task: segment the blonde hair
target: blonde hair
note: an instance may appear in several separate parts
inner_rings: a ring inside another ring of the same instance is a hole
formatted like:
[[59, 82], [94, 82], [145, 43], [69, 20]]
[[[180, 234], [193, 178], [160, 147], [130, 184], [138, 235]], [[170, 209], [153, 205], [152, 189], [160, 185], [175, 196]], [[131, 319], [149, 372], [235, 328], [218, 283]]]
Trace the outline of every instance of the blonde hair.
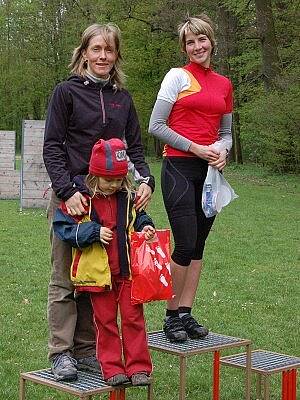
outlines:
[[112, 23], [109, 23], [101, 25], [99, 24], [94, 24], [85, 29], [82, 35], [80, 45], [74, 49], [70, 65], [68, 66], [71, 68], [71, 72], [78, 75], [85, 76], [86, 64], [83, 57], [83, 53], [88, 47], [91, 39], [96, 36], [101, 35], [108, 45], [112, 40], [114, 43], [115, 49], [117, 56], [115, 63], [110, 73], [110, 76], [113, 83], [116, 84], [117, 88], [120, 89], [124, 86], [125, 79], [125, 75], [121, 67], [122, 58], [120, 49], [121, 43], [121, 34], [120, 30], [118, 26]]
[[[99, 187], [99, 182], [98, 180], [99, 176], [91, 175], [93, 174], [88, 174], [86, 177], [85, 182], [87, 187], [91, 193], [93, 197], [100, 194], [101, 195], [105, 195], [105, 193], [103, 193]], [[129, 177], [126, 175], [123, 179], [122, 185], [121, 186], [119, 190], [123, 190], [126, 191], [129, 197], [134, 190], [134, 189], [133, 185]]]
[[187, 17], [184, 22], [180, 23], [178, 27], [179, 41], [180, 47], [183, 52], [186, 52], [186, 42], [185, 37], [188, 32], [192, 32], [196, 35], [203, 34], [207, 36], [210, 41], [212, 45], [212, 54], [214, 53], [214, 49], [216, 45], [216, 43], [213, 24], [210, 18], [205, 14], [200, 14], [199, 16]]

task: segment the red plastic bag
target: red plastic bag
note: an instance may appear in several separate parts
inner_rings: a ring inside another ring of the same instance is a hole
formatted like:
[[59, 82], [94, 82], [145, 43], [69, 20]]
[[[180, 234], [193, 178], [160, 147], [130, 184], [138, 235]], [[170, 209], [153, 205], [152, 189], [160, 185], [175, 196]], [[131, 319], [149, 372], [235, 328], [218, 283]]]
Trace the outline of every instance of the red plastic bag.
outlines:
[[158, 300], [167, 300], [173, 297], [170, 269], [170, 229], [164, 230], [156, 230], [156, 234], [154, 240], [150, 242], [146, 241], [142, 232], [133, 232], [131, 235], [131, 263], [132, 281], [131, 300], [132, 304], [138, 304]]

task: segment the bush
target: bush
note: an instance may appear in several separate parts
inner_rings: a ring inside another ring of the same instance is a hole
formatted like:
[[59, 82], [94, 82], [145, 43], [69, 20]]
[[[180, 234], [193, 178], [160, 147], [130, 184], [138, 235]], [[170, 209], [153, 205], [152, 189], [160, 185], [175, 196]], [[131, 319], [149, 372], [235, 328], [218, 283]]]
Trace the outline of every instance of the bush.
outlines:
[[299, 89], [295, 87], [290, 87], [285, 92], [279, 91], [264, 95], [244, 106], [241, 110], [241, 135], [243, 146], [244, 158], [250, 161], [262, 164], [268, 167], [273, 171], [278, 172], [290, 172], [295, 173], [300, 172], [300, 140], [299, 129], [300, 125], [299, 94]]

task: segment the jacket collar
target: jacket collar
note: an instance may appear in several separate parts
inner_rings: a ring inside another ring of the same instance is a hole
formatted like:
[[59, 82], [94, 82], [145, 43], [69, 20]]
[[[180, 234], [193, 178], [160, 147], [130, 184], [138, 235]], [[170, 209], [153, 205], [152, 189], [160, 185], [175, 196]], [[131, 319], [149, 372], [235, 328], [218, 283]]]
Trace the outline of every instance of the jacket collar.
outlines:
[[103, 84], [101, 82], [97, 83], [98, 82], [94, 82], [90, 79], [88, 77], [76, 75], [73, 75], [68, 78], [68, 81], [74, 81], [79, 83], [89, 88], [94, 89], [100, 90], [103, 89], [103, 90], [112, 89], [117, 90], [117, 87], [111, 80], [107, 82], [103, 87]]

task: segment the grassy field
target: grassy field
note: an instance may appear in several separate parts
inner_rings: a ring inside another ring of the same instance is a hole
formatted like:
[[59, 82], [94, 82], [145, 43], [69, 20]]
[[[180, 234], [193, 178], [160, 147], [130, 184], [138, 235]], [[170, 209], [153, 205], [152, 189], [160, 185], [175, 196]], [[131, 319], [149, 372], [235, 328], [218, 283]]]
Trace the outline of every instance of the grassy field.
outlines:
[[[204, 259], [205, 265], [194, 308], [194, 315], [214, 332], [251, 339], [254, 347], [295, 355], [300, 354], [299, 325], [299, 252], [300, 188], [299, 177], [271, 175], [264, 170], [256, 167], [237, 167], [233, 165], [227, 168], [225, 175], [240, 197], [223, 210], [218, 217], [208, 240]], [[27, 210], [19, 213], [17, 201], [1, 201], [0, 202], [0, 269], [2, 281], [0, 295], [0, 399], [18, 399], [18, 380], [20, 372], [47, 367], [47, 330], [46, 311], [47, 285], [50, 271], [48, 229], [44, 210]], [[178, 360], [174, 356], [153, 352], [155, 388], [155, 399], [174, 400], [178, 398]], [[187, 400], [211, 400], [211, 373], [212, 355], [190, 357], [188, 361]], [[241, 400], [243, 396], [243, 371], [222, 367], [221, 372], [221, 400]], [[159, 184], [160, 163], [152, 163], [152, 170], [157, 177], [157, 187], [149, 211], [158, 228], [169, 227], [162, 202]], [[165, 304], [159, 302], [145, 305], [148, 330], [161, 330]], [[66, 395], [34, 385], [28, 385], [28, 399], [35, 400], [73, 399], [75, 397]], [[271, 380], [271, 399], [280, 399], [280, 375]], [[145, 389], [128, 391], [128, 400], [145, 399]]]

